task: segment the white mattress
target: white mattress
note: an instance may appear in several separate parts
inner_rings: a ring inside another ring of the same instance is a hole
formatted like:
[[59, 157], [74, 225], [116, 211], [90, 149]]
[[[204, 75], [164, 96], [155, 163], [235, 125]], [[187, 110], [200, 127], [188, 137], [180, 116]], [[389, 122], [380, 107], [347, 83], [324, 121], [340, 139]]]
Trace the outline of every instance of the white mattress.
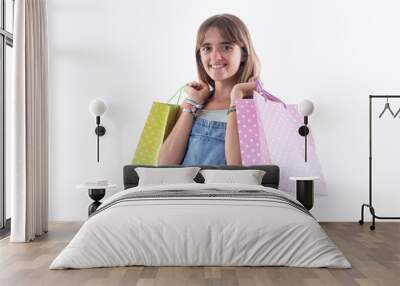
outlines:
[[[313, 217], [288, 204], [251, 198], [208, 198], [186, 197], [184, 198], [154, 198], [119, 202], [105, 209], [87, 220], [72, 240], [51, 264], [50, 269], [104, 267], [135, 265], [156, 266], [273, 266], [350, 268], [350, 264]], [[174, 190], [202, 190], [206, 189], [231, 190], [264, 190], [278, 194], [295, 201], [292, 197], [278, 190], [253, 185], [209, 184], [180, 184], [178, 185], [135, 187], [116, 194], [103, 202], [103, 206], [131, 192]]]

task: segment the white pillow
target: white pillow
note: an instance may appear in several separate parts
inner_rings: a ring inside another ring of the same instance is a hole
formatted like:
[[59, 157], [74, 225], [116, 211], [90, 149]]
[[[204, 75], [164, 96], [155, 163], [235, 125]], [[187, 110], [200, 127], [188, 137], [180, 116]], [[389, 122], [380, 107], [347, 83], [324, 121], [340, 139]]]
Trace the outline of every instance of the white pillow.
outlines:
[[266, 172], [262, 170], [222, 170], [207, 169], [205, 170], [199, 171], [204, 178], [206, 183], [233, 183], [242, 184], [257, 185], [261, 185], [262, 179]]
[[139, 179], [138, 186], [159, 185], [170, 184], [174, 184], [195, 183], [193, 179], [195, 178], [200, 169], [199, 167], [167, 168], [154, 168], [138, 167], [134, 169], [138, 173]]

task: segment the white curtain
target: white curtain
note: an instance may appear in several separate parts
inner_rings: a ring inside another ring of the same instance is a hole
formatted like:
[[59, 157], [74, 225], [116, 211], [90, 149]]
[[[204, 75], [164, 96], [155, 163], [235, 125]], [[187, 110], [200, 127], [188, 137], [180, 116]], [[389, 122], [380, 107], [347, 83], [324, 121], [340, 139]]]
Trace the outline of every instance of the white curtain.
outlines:
[[13, 88], [11, 99], [10, 126], [11, 151], [10, 162], [11, 214], [11, 231], [10, 242], [26, 242], [30, 241], [46, 232], [48, 228], [48, 120], [47, 107], [48, 85], [48, 59], [47, 36], [47, 0], [16, 0], [14, 10], [14, 44], [13, 51], [14, 55]]

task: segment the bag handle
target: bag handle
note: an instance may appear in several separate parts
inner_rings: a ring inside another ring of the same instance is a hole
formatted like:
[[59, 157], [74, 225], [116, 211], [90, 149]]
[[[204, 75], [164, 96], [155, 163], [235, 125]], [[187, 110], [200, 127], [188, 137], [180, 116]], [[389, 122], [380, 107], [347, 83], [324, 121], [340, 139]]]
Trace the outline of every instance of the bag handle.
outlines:
[[262, 86], [259, 80], [256, 80], [256, 91], [262, 95], [266, 100], [268, 100], [279, 103], [283, 104], [284, 108], [287, 109], [287, 107], [285, 103], [277, 97], [271, 94], [262, 88]]
[[182, 86], [178, 88], [178, 89], [174, 94], [167, 102], [167, 103], [171, 103], [169, 102], [172, 101], [178, 94], [178, 99], [176, 104], [178, 104], [179, 106], [180, 99], [182, 95], [183, 90], [186, 85], [186, 84]]

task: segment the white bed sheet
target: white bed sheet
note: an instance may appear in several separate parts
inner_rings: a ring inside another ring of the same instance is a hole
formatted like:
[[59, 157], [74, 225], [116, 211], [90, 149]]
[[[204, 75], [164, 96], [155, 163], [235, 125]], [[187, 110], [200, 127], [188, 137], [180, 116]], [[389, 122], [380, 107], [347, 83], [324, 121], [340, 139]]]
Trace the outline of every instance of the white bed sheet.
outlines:
[[[258, 199], [206, 198], [187, 198], [183, 199], [155, 199], [121, 202], [106, 209], [87, 220], [72, 240], [51, 264], [49, 269], [105, 267], [134, 265], [157, 266], [279, 266], [348, 268], [352, 266], [314, 218], [289, 205]], [[293, 200], [294, 198], [281, 191], [261, 186], [222, 184], [193, 184], [135, 187], [116, 194], [104, 201], [102, 206], [130, 192], [141, 192], [159, 190], [201, 190], [208, 189], [231, 190], [263, 190], [282, 195]]]

